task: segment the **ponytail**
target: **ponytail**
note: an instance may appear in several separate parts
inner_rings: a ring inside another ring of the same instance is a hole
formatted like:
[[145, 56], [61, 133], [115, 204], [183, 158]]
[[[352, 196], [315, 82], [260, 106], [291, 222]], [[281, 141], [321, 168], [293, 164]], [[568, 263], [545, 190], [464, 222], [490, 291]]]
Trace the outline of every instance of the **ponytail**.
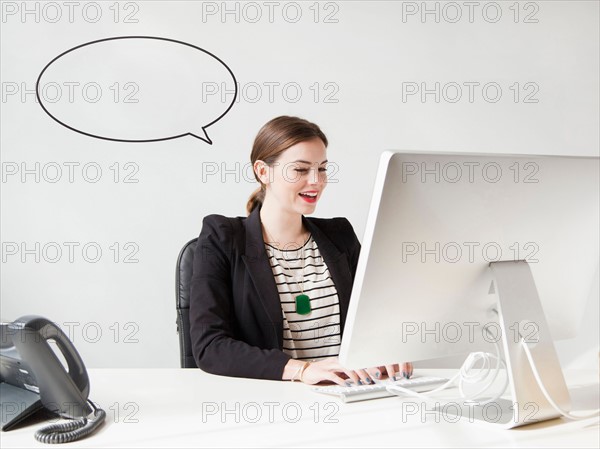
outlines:
[[265, 195], [264, 185], [260, 185], [262, 186], [258, 188], [253, 192], [248, 201], [246, 207], [249, 216], [255, 208], [263, 204], [264, 199]]

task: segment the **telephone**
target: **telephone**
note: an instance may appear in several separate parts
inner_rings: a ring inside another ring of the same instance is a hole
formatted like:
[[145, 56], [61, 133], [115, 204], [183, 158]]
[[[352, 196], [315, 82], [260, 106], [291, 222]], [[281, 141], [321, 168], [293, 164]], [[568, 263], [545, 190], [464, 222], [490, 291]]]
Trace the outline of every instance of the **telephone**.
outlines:
[[[63, 443], [77, 440], [94, 432], [105, 420], [107, 414], [88, 399], [90, 387], [88, 376], [82, 359], [72, 343], [58, 326], [46, 318], [28, 314], [11, 323], [0, 323], [0, 392], [2, 423], [2, 431], [8, 431], [42, 409], [73, 421], [53, 424], [37, 431], [34, 438], [43, 443]], [[67, 364], [67, 371], [47, 341], [55, 341]]]

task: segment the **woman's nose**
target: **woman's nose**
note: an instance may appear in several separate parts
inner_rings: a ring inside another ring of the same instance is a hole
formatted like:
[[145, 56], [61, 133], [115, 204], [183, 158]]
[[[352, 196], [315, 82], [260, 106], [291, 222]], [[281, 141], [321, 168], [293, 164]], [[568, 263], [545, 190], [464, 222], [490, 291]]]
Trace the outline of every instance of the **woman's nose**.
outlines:
[[318, 168], [314, 168], [310, 170], [309, 179], [309, 184], [313, 185], [322, 184], [327, 181], [326, 180], [326, 175], [324, 172], [320, 172]]

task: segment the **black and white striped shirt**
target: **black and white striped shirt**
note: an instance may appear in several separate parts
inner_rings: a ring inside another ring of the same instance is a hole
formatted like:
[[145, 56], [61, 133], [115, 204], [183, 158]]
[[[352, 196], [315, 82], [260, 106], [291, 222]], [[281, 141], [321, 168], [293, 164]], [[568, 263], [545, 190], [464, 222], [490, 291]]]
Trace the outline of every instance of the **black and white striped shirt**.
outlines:
[[[285, 250], [279, 249], [267, 243], [265, 245], [279, 294], [283, 316], [283, 351], [295, 359], [310, 360], [338, 356], [340, 347], [340, 313], [339, 300], [333, 280], [313, 238], [311, 235], [301, 249]], [[306, 315], [297, 314], [295, 298], [303, 292], [310, 297], [311, 312]]]

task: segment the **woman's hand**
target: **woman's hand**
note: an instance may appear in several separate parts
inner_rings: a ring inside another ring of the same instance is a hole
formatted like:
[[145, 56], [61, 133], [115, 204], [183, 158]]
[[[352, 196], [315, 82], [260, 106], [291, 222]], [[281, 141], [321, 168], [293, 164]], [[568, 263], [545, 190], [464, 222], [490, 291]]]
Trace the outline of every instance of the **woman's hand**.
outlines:
[[404, 378], [408, 379], [412, 376], [413, 372], [413, 364], [409, 362], [403, 362], [405, 363], [381, 366], [361, 371], [366, 371], [365, 375], [369, 375], [378, 380], [382, 378], [386, 375], [393, 380], [398, 380]]
[[342, 386], [348, 386], [352, 382], [356, 383], [359, 379], [358, 374], [352, 370], [348, 370], [341, 366], [337, 357], [331, 357], [317, 362], [311, 362], [309, 366], [303, 371], [301, 381], [307, 384], [313, 385], [323, 381], [330, 381]]
[[303, 370], [301, 381], [307, 384], [313, 385], [323, 381], [329, 381], [342, 386], [356, 385], [360, 383], [368, 385], [374, 383], [374, 379], [381, 379], [386, 376], [395, 380], [398, 372], [400, 377], [408, 378], [412, 376], [413, 368], [412, 363], [405, 363], [382, 366], [368, 369], [354, 370], [350, 370], [341, 366], [337, 357], [332, 357], [316, 362], [312, 362]]

